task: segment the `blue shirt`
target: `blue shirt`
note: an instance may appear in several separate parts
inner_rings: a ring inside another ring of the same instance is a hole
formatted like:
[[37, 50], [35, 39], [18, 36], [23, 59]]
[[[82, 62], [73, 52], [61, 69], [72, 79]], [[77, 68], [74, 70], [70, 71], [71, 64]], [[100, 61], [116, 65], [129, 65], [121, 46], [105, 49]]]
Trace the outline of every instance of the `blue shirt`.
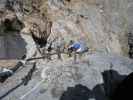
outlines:
[[77, 50], [78, 49], [80, 49], [81, 45], [80, 43], [74, 43], [72, 47]]

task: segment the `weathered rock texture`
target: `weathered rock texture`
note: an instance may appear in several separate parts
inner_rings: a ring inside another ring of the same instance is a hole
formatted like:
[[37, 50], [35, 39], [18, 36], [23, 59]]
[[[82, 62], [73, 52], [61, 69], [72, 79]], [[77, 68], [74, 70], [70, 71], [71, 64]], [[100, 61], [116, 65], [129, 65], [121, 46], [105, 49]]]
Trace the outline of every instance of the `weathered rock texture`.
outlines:
[[[24, 100], [41, 100], [46, 98], [48, 100], [59, 100], [61, 95], [69, 86], [73, 86], [76, 84], [82, 84], [88, 87], [91, 91], [90, 100], [108, 100], [105, 95], [108, 93], [107, 87], [102, 87], [106, 85], [102, 76], [102, 72], [110, 70], [110, 68], [113, 64], [114, 76], [118, 76], [118, 80], [124, 75], [131, 73], [133, 69], [133, 63], [130, 59], [115, 55], [122, 55], [127, 56], [128, 50], [128, 40], [127, 33], [132, 32], [133, 24], [132, 18], [133, 18], [133, 0], [8, 0], [7, 4], [6, 0], [0, 0], [0, 58], [20, 58], [23, 54], [27, 53], [28, 57], [30, 57], [35, 53], [36, 47], [34, 42], [30, 35], [30, 31], [29, 30], [33, 22], [38, 24], [41, 29], [46, 29], [44, 28], [46, 20], [52, 21], [53, 23], [50, 36], [49, 41], [53, 40], [55, 37], [59, 37], [58, 40], [53, 44], [64, 41], [67, 43], [71, 40], [81, 41], [85, 42], [95, 55], [86, 54], [86, 58], [82, 59], [78, 64], [73, 64], [71, 58], [69, 59], [63, 58], [63, 61], [59, 62], [59, 61], [55, 59], [50, 62], [41, 61], [41, 60], [37, 62], [37, 66], [43, 69], [42, 74], [42, 78], [47, 81], [42, 85], [35, 91], [24, 98]], [[33, 79], [31, 83], [26, 87], [20, 87], [17, 91], [3, 99], [8, 100], [11, 98], [13, 100], [18, 100], [24, 94], [31, 90], [40, 79], [38, 77]], [[20, 76], [24, 75], [26, 71], [24, 70], [20, 73], [18, 78], [17, 74], [11, 84], [11, 78], [9, 84], [1, 85], [1, 94], [5, 93], [8, 89], [12, 87], [12, 83], [14, 87], [20, 79]], [[1, 22], [6, 18], [12, 21], [11, 28], [12, 26], [13, 30], [5, 31], [5, 25]], [[23, 27], [14, 27], [14, 22], [16, 26], [21, 26], [19, 21], [24, 24]], [[43, 88], [44, 89], [42, 95], [39, 91]], [[6, 13], [4, 17], [2, 13]], [[8, 17], [9, 14], [12, 17]], [[2, 89], [6, 86], [7, 88]]]
[[83, 39], [87, 41], [89, 47], [93, 48], [94, 50], [103, 52], [104, 53], [113, 53], [122, 55], [126, 55], [128, 50], [127, 41], [127, 32], [131, 30], [127, 28], [132, 25], [131, 20], [130, 22], [132, 14], [131, 16], [130, 14], [132, 13], [131, 8], [131, 0], [130, 3], [126, 0], [99, 0], [69, 0], [71, 1], [63, 0], [50, 0], [48, 1], [49, 7], [49, 12], [54, 22], [52, 30], [53, 30], [53, 33], [60, 34], [62, 34], [62, 37], [69, 39], [67, 40], [76, 38], [74, 39], [80, 40], [78, 39]]
[[0, 7], [2, 10], [5, 6], [9, 9], [9, 6], [13, 9], [17, 16], [19, 20], [20, 20], [25, 24], [25, 28], [23, 29], [25, 33], [29, 33], [30, 22], [35, 22], [39, 23], [42, 27], [44, 26], [40, 24], [47, 19], [45, 18], [47, 18], [53, 22], [52, 31], [51, 35], [49, 39], [52, 39], [57, 36], [64, 39], [67, 42], [72, 39], [79, 41], [80, 40], [84, 41], [93, 51], [95, 51], [108, 54], [109, 53], [114, 53], [119, 55], [123, 55], [127, 56], [128, 50], [127, 33], [131, 31], [132, 32], [133, 23], [132, 19], [133, 13], [132, 7], [133, 3], [131, 0], [82, 0], [28, 0], [1, 0], [0, 3]]
[[[18, 100], [22, 97], [24, 96], [23, 100], [60, 100], [60, 98], [64, 91], [66, 91], [68, 87], [73, 87], [77, 84], [81, 84], [87, 87], [90, 91], [88, 100], [109, 100], [108, 97], [110, 94], [111, 96], [110, 91], [117, 84], [114, 84], [124, 79], [128, 74], [132, 73], [133, 67], [133, 62], [129, 58], [118, 56], [95, 54], [87, 56], [83, 59], [77, 64], [72, 64], [72, 60], [64, 61], [53, 60], [52, 62], [47, 62], [49, 63], [44, 62], [37, 65], [43, 67], [43, 71], [42, 76], [44, 80], [39, 86], [37, 85], [42, 79], [40, 77], [40, 71], [35, 73], [34, 74], [32, 78], [32, 79], [27, 86], [22, 86], [18, 88], [10, 94], [4, 98], [2, 99], [5, 100], [10, 100], [8, 99], [14, 100]], [[0, 84], [0, 97], [10, 89], [17, 85], [21, 80], [22, 77], [25, 76], [31, 67], [32, 66], [28, 66], [23, 69], [8, 79], [5, 84]], [[38, 87], [30, 93], [31, 89], [32, 89], [37, 86], [38, 86]], [[112, 67], [112, 74], [110, 71], [111, 65]], [[30, 94], [25, 96], [28, 92]], [[106, 74], [104, 76], [103, 72], [104, 73]], [[103, 78], [105, 77], [106, 79]]]
[[[43, 19], [43, 15], [47, 15], [46, 16], [53, 21], [52, 33], [51, 37], [56, 35], [64, 38], [67, 42], [72, 39], [78, 40], [85, 40], [85, 41], [88, 45], [88, 46], [94, 50], [99, 51], [105, 53], [115, 53], [121, 55], [127, 55], [128, 50], [127, 39], [127, 33], [128, 31], [132, 31], [132, 3], [131, 1], [123, 0], [84, 0], [69, 0], [71, 1], [63, 0], [51, 0], [45, 1], [47, 0], [42, 0], [38, 3], [33, 0], [27, 2], [24, 1], [25, 9], [27, 9], [32, 13], [28, 14], [33, 17], [38, 16]], [[29, 2], [34, 2], [32, 3]], [[30, 7], [28, 8], [25, 7]]]

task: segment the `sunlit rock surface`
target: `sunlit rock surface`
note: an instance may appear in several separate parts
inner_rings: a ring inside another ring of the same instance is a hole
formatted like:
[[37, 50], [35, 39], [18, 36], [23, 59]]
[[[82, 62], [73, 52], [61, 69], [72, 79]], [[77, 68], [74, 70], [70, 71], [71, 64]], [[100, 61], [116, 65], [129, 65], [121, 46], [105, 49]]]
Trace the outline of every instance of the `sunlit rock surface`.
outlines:
[[[56, 58], [49, 62], [41, 60], [37, 60], [37, 67], [41, 69], [41, 72], [37, 73], [40, 74], [30, 82], [28, 86], [24, 87], [25, 86], [21, 87], [11, 94], [3, 100], [9, 100], [10, 97], [13, 100], [18, 100], [26, 93], [36, 85], [39, 81], [43, 79], [45, 81], [34, 91], [23, 99], [26, 100], [41, 100], [45, 98], [48, 100], [59, 100], [62, 94], [67, 88], [71, 86], [73, 87], [77, 84], [83, 84], [91, 90], [91, 96], [88, 98], [91, 100], [109, 100], [106, 96], [106, 89], [107, 88], [103, 89], [103, 85], [105, 85], [102, 74], [105, 71], [114, 70], [115, 75], [117, 75], [118, 81], [122, 77], [127, 75], [133, 71], [133, 61], [123, 56], [128, 56], [128, 43], [127, 32], [133, 32], [133, 16], [133, 1], [131, 0], [8, 0], [14, 2], [12, 6], [14, 10], [15, 16], [24, 24], [24, 27], [17, 33], [12, 34], [12, 32], [3, 32], [4, 27], [0, 27], [0, 47], [0, 58], [19, 58], [26, 53], [30, 57], [35, 53], [36, 47], [34, 42], [30, 35], [29, 27], [30, 28], [32, 23], [38, 23], [43, 30], [46, 18], [46, 17], [53, 22], [50, 38], [49, 36], [48, 40], [50, 43], [54, 38], [59, 37], [57, 41], [53, 42], [55, 46], [59, 41], [61, 44], [62, 40], [67, 43], [71, 40], [79, 41], [83, 41], [90, 49], [92, 54], [89, 53], [84, 55], [80, 60], [79, 58], [77, 64], [73, 64], [73, 58], [69, 58], [65, 55], [62, 62], [56, 59]], [[29, 70], [26, 69], [20, 72], [13, 76], [14, 81], [10, 81], [13, 79], [9, 79], [9, 83], [0, 86], [1, 90], [1, 94], [5, 93], [8, 89], [16, 85], [19, 79], [20, 80], [22, 75], [25, 75], [25, 72]], [[4, 10], [3, 9], [6, 4], [6, 0], [0, 0], [0, 9]], [[0, 13], [0, 20], [2, 20]], [[0, 22], [0, 26], [3, 24]], [[23, 6], [20, 4], [23, 3]], [[21, 3], [17, 2], [20, 1]]]
[[[131, 17], [130, 13], [132, 12], [130, 7], [130, 12], [129, 10], [129, 5], [132, 5], [126, 0], [127, 1], [117, 0], [118, 1], [112, 0], [81, 0], [83, 1], [77, 0], [71, 0], [69, 1], [65, 0], [59, 1], [61, 0], [50, 0], [48, 1], [49, 7], [49, 12], [54, 21], [54, 24], [52, 29], [53, 33], [60, 34], [62, 34], [62, 37], [66, 37], [64, 38], [69, 41], [71, 39], [79, 40], [81, 39], [87, 42], [88, 46], [99, 52], [104, 53], [114, 53], [120, 55], [127, 55], [128, 50], [127, 39], [127, 32], [132, 30], [127, 29], [133, 24], [129, 25]], [[127, 11], [129, 11], [129, 16], [127, 12]]]
[[[23, 97], [24, 96], [23, 100], [41, 100], [45, 98], [47, 98], [47, 100], [60, 100], [60, 98], [64, 91], [66, 91], [68, 87], [73, 87], [77, 84], [81, 84], [87, 87], [90, 91], [89, 100], [108, 100], [108, 95], [111, 95], [110, 91], [111, 91], [114, 86], [115, 88], [115, 83], [121, 82], [124, 78], [132, 72], [133, 68], [133, 61], [128, 58], [119, 56], [95, 54], [94, 54], [87, 56], [78, 61], [77, 64], [73, 64], [73, 60], [69, 58], [67, 61], [63, 60], [63, 61], [54, 60], [50, 62], [45, 63], [44, 61], [38, 64], [37, 66], [43, 67], [43, 70], [40, 79], [40, 72], [35, 72], [35, 74], [32, 79], [27, 86], [22, 86], [17, 89], [13, 92], [4, 98], [3, 100], [8, 100], [9, 98], [13, 100], [17, 100]], [[0, 92], [1, 96], [3, 94], [10, 89], [18, 84], [21, 80], [20, 80], [26, 73], [31, 67], [32, 66], [27, 66], [22, 70], [18, 73], [17, 73], [6, 81], [8, 83], [4, 84], [0, 84], [0, 88], [2, 91]], [[30, 93], [26, 95], [32, 89], [37, 86], [38, 87]], [[38, 85], [42, 80], [43, 78], [43, 81], [39, 86]], [[111, 86], [112, 82], [114, 82], [113, 85], [112, 84]], [[113, 71], [111, 73], [110, 69], [111, 70]]]
[[[128, 48], [127, 35], [128, 32], [132, 32], [132, 25], [133, 27], [132, 16], [133, 11], [132, 8], [132, 1], [128, 0], [81, 0], [37, 0], [39, 1], [33, 0], [28, 0], [30, 1], [22, 0], [9, 0], [9, 1], [14, 3], [12, 3], [12, 8], [13, 8], [19, 20], [20, 20], [25, 24], [25, 28], [30, 27], [29, 20], [29, 19], [34, 22], [35, 19], [37, 23], [43, 23], [37, 20], [46, 20], [46, 17], [53, 22], [52, 31], [50, 38], [50, 40], [58, 36], [63, 39], [67, 42], [72, 39], [77, 41], [81, 40], [85, 42], [88, 46], [90, 48], [95, 52], [100, 52], [104, 54], [110, 54], [108, 53], [127, 56], [128, 52]], [[1, 0], [0, 2], [1, 6], [0, 7], [4, 9], [4, 5], [6, 5], [6, 0]]]

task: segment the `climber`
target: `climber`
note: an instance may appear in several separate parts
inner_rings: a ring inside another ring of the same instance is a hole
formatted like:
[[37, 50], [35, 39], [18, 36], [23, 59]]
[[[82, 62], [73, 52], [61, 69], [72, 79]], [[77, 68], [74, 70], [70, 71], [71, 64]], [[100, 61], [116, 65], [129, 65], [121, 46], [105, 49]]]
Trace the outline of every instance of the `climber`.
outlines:
[[77, 53], [83, 53], [88, 51], [88, 47], [87, 47], [81, 42], [75, 42], [72, 40], [71, 40], [68, 47], [68, 52], [72, 53], [73, 52], [75, 51]]
[[74, 64], [76, 62], [77, 58], [77, 54], [78, 54], [82, 55], [83, 53], [88, 51], [88, 47], [84, 46], [86, 45], [80, 41], [81, 42], [74, 42], [72, 39], [69, 44], [68, 51], [69, 56], [71, 56], [71, 53], [74, 53]]

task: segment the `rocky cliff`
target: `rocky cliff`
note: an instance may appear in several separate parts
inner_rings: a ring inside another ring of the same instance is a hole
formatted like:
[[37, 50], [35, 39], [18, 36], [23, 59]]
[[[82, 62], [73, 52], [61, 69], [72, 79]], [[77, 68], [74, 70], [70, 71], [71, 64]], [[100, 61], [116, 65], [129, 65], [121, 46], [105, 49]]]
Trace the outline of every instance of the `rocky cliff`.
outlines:
[[127, 43], [127, 33], [128, 31], [132, 31], [131, 29], [132, 25], [132, 21], [130, 21], [132, 18], [132, 7], [131, 2], [133, 1], [123, 0], [81, 0], [53, 0], [49, 0], [48, 3], [48, 10], [51, 15], [53, 22], [54, 22], [52, 30], [53, 30], [53, 33], [60, 34], [68, 40], [74, 37], [75, 39], [80, 40], [80, 39], [85, 40], [89, 47], [97, 51], [105, 53], [113, 53], [121, 55], [127, 55], [128, 48]]
[[50, 38], [50, 39], [56, 37], [56, 36], [60, 36], [60, 38], [64, 38], [66, 42], [67, 42], [72, 39], [79, 41], [83, 41], [93, 50], [91, 51], [97, 52], [106, 53], [104, 54], [112, 53], [120, 55], [124, 55], [127, 56], [128, 50], [128, 41], [127, 34], [128, 32], [132, 32], [132, 25], [133, 27], [132, 16], [133, 11], [132, 8], [132, 4], [133, 2], [130, 0], [81, 0], [31, 0], [1, 0], [0, 5], [1, 9], [5, 7], [6, 6], [7, 8], [11, 7], [14, 11], [20, 20], [25, 24], [25, 28], [23, 29], [25, 33], [29, 33], [28, 28], [29, 26], [30, 28], [30, 22], [36, 22], [40, 23], [47, 19], [46, 18], [46, 17], [53, 22], [52, 31]]
[[[10, 100], [8, 99], [17, 100], [19, 99], [24, 100], [41, 100], [47, 98], [47, 100], [59, 100], [63, 92], [70, 88], [67, 87], [73, 87], [77, 84], [81, 84], [89, 88], [90, 92], [89, 100], [107, 100], [111, 94], [112, 90], [112, 86], [117, 86], [112, 82], [119, 82], [124, 79], [127, 75], [131, 73], [133, 69], [133, 61], [128, 58], [122, 56], [128, 56], [129, 49], [128, 42], [128, 32], [133, 33], [133, 20], [132, 22], [133, 14], [133, 0], [0, 0], [0, 59], [20, 59], [25, 53], [29, 59], [31, 57], [35, 54], [36, 49], [36, 45], [31, 36], [30, 28], [32, 27], [33, 23], [37, 24], [39, 28], [43, 31], [49, 27], [46, 28], [47, 24], [47, 21], [52, 21], [51, 33], [48, 38], [48, 42], [50, 42], [54, 39], [58, 37], [58, 38], [53, 44], [57, 46], [57, 43], [65, 42], [66, 43], [70, 42], [70, 40], [81, 41], [89, 47], [89, 52], [85, 54], [78, 59], [76, 64], [73, 63], [73, 58], [69, 57], [65, 55], [62, 55], [63, 60], [53, 59], [57, 56], [52, 56], [52, 60], [48, 62], [47, 60], [36, 60], [37, 64], [38, 70], [33, 77], [31, 81], [27, 86], [23, 86], [19, 88], [15, 91], [2, 100]], [[31, 66], [30, 64], [26, 66], [28, 66], [14, 74], [13, 77], [10, 77], [6, 84], [0, 84], [0, 90], [1, 88], [0, 96], [5, 93], [14, 86], [19, 83], [19, 81], [26, 73]], [[2, 61], [1, 66], [6, 65], [6, 61]], [[104, 72], [107, 72], [107, 77], [105, 74], [106, 79], [104, 81]], [[7, 63], [7, 67], [12, 65]], [[41, 80], [41, 82], [37, 83]]]

